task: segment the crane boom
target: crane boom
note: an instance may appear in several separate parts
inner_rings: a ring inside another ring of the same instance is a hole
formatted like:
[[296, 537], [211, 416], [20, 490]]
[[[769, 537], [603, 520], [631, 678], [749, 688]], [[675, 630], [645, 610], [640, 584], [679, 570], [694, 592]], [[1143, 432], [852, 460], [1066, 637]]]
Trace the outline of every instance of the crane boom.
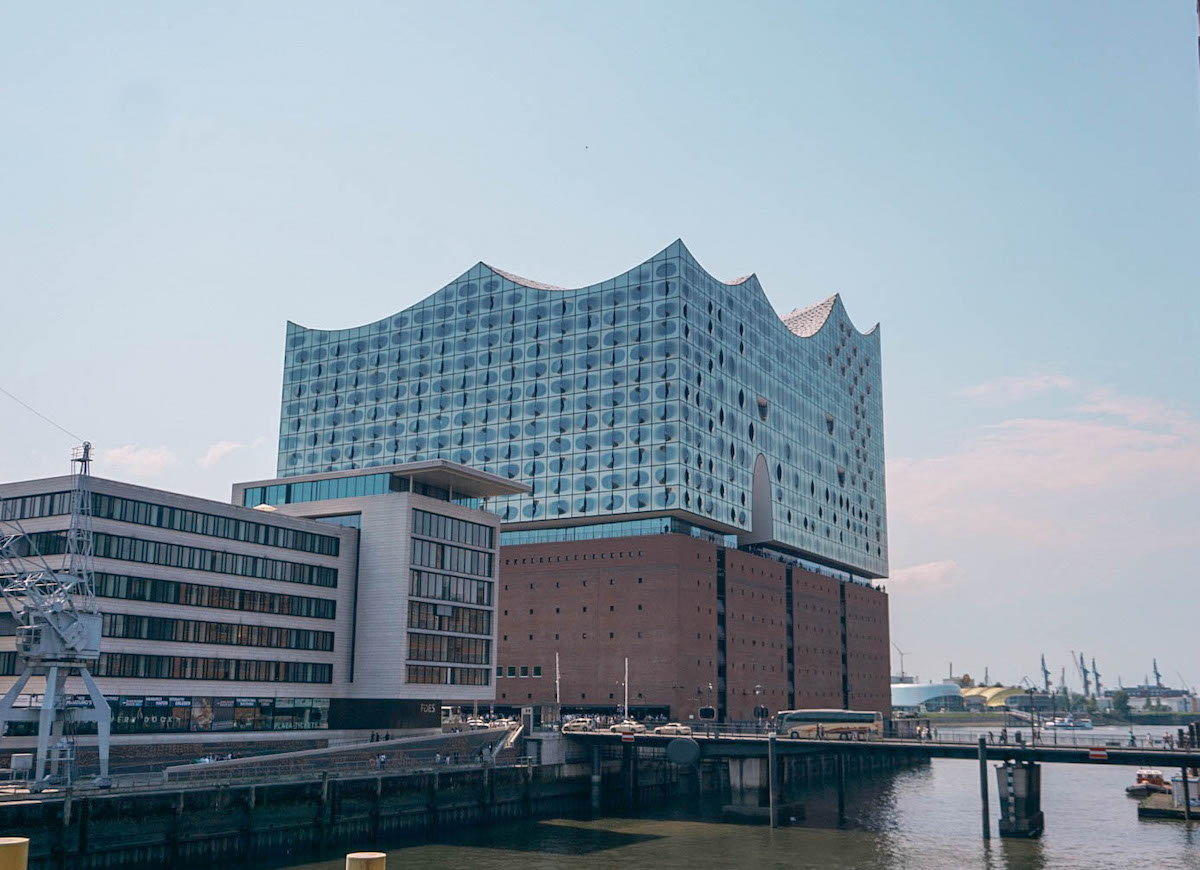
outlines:
[[[63, 735], [66, 722], [93, 721], [97, 726], [100, 773], [97, 784], [107, 783], [111, 710], [91, 675], [90, 668], [99, 658], [102, 617], [96, 602], [92, 565], [93, 547], [90, 477], [92, 445], [86, 441], [72, 460], [78, 467], [71, 493], [71, 519], [67, 532], [25, 533], [18, 516], [0, 520], [0, 594], [16, 622], [16, 653], [23, 666], [20, 676], [0, 700], [0, 735], [9, 721], [35, 721], [39, 724], [34, 788], [40, 789], [51, 783], [70, 782], [74, 748]], [[45, 677], [45, 687], [41, 708], [15, 708], [15, 703], [31, 676]], [[93, 705], [89, 708], [67, 706], [66, 682], [73, 674], [81, 679]]]
[[1073, 663], [1081, 679], [1083, 690], [1083, 696], [1087, 697], [1090, 692], [1089, 672], [1086, 667], [1082, 652], [1077, 654], [1072, 649], [1071, 653]]

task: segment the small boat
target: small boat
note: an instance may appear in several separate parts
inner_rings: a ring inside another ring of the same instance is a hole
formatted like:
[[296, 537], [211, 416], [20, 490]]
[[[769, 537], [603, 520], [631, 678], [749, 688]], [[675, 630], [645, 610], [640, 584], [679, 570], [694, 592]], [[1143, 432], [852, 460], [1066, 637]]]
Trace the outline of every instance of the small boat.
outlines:
[[1090, 730], [1094, 727], [1090, 718], [1084, 717], [1077, 718], [1070, 714], [1064, 717], [1058, 717], [1044, 724], [1044, 728], [1053, 729], [1076, 730]]
[[1139, 798], [1158, 793], [1171, 793], [1171, 787], [1164, 779], [1162, 772], [1156, 769], [1139, 769], [1136, 773], [1136, 783], [1126, 787], [1127, 796]]

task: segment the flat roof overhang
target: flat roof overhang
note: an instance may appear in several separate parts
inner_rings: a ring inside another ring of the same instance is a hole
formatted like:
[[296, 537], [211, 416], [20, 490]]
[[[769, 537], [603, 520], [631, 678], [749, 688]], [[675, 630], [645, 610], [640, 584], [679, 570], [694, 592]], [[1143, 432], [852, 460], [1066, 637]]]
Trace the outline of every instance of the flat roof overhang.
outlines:
[[492, 473], [479, 470], [443, 459], [432, 459], [415, 462], [340, 471], [295, 476], [237, 483], [234, 488], [243, 488], [287, 484], [387, 473], [452, 491], [456, 495], [471, 498], [482, 498], [524, 494], [530, 492], [529, 486]]

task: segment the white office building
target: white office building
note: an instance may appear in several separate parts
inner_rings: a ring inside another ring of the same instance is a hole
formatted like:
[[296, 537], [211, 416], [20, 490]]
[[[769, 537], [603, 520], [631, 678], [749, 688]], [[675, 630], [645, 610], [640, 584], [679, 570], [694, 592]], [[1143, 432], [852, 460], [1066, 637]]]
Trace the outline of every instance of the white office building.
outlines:
[[[439, 726], [441, 704], [490, 704], [494, 697], [497, 517], [474, 507], [476, 501], [525, 491], [508, 480], [443, 461], [436, 461], [236, 485], [234, 505], [94, 477], [89, 479], [97, 599], [103, 612], [102, 652], [93, 672], [113, 711], [113, 735], [189, 735], [205, 742], [280, 735], [315, 737]], [[65, 476], [0, 485], [0, 518], [9, 532], [17, 523], [53, 568], [63, 560], [75, 477]], [[9, 689], [20, 670], [11, 615], [0, 616], [0, 692]], [[40, 706], [41, 680], [33, 679], [18, 704]], [[28, 723], [11, 723], [9, 736], [23, 734]], [[83, 696], [82, 685], [66, 691]]]

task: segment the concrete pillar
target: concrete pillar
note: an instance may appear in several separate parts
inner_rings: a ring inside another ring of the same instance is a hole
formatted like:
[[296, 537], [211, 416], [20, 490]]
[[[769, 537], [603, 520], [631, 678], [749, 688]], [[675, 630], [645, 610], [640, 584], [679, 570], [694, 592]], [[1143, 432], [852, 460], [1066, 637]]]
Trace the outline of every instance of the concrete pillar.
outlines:
[[845, 755], [839, 751], [836, 756], [837, 782], [838, 812], [838, 825], [843, 827], [846, 823], [845, 800]]
[[591, 788], [590, 798], [591, 804], [591, 810], [595, 813], [599, 813], [601, 809], [602, 791], [602, 754], [600, 745], [593, 745], [592, 749]]
[[1033, 762], [1010, 762], [996, 766], [996, 770], [1000, 811], [999, 829], [1001, 837], [1032, 838], [1040, 836], [1044, 829], [1044, 816], [1040, 806], [1040, 765]]
[[623, 750], [622, 761], [626, 795], [626, 807], [631, 810], [636, 809], [637, 799], [637, 755], [636, 746], [631, 743], [625, 743], [621, 745]]
[[768, 787], [769, 772], [766, 758], [740, 758], [732, 757], [727, 760], [732, 805], [737, 805], [758, 807], [763, 805], [764, 790]]

